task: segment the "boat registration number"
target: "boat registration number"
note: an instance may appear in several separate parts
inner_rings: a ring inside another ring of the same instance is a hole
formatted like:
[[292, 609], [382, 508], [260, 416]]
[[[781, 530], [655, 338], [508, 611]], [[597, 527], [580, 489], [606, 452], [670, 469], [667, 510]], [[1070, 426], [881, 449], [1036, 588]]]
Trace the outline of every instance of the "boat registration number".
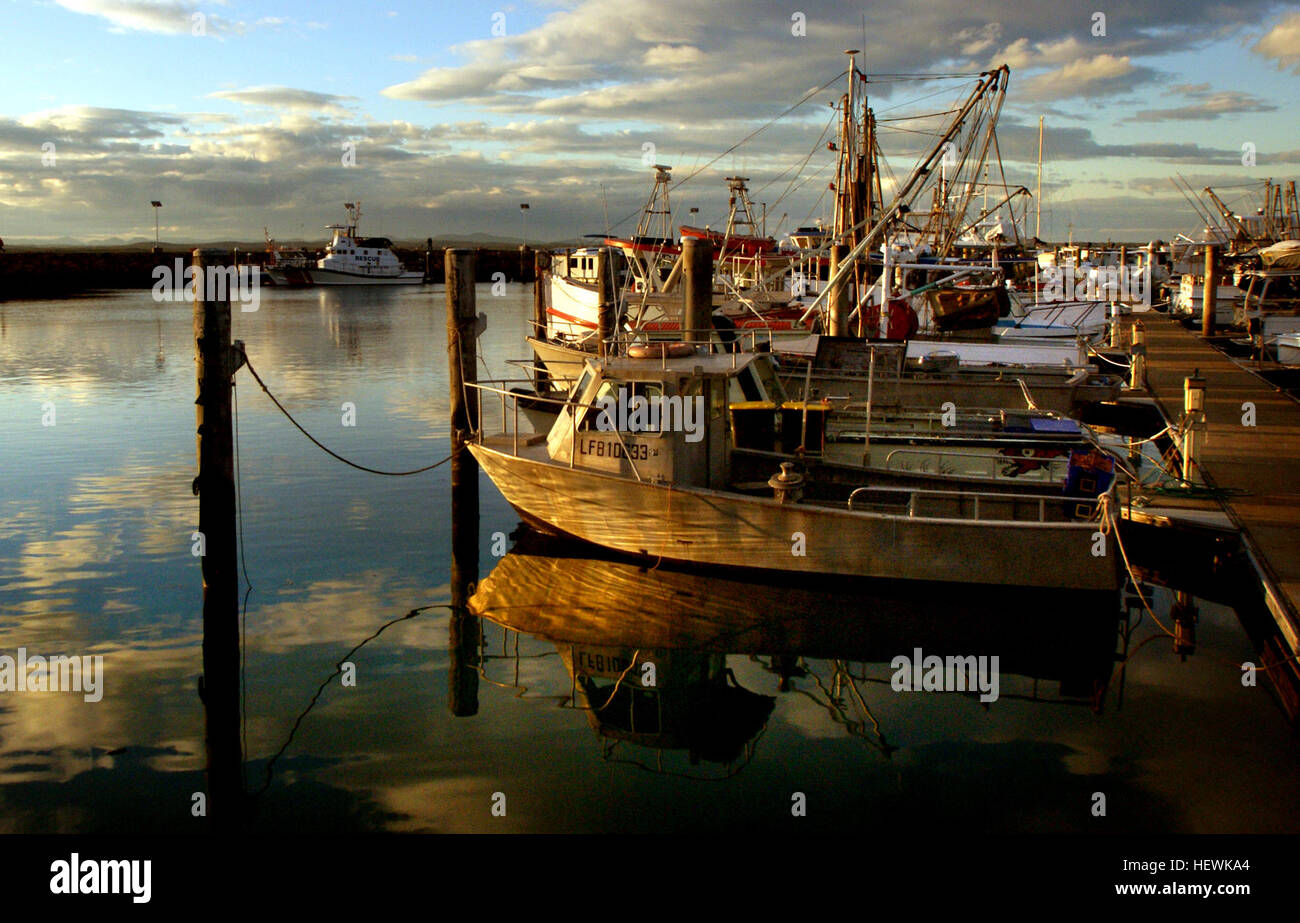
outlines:
[[[633, 460], [648, 460], [651, 456], [650, 445], [633, 443], [625, 447], [621, 442], [592, 439], [585, 439], [578, 443], [579, 453], [596, 457], [609, 457], [616, 458], [629, 457]], [[653, 454], [658, 455], [657, 448]]]

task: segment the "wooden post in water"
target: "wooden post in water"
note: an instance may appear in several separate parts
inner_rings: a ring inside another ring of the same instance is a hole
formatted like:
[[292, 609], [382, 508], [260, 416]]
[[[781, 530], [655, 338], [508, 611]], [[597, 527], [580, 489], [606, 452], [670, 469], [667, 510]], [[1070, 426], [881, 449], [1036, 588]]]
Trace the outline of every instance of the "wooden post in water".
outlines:
[[[830, 334], [834, 336], [847, 336], [849, 322], [848, 320], [847, 289], [846, 282], [842, 280], [834, 285], [829, 295]], [[831, 247], [830, 256], [830, 274], [833, 279], [841, 263], [847, 256], [850, 248], [844, 244], [836, 244]]]
[[534, 254], [533, 313], [533, 321], [534, 335], [537, 339], [545, 341], [547, 337], [546, 294], [544, 275], [549, 268], [550, 254], [543, 250], [536, 250]]
[[1205, 262], [1202, 316], [1202, 336], [1209, 337], [1214, 333], [1218, 280], [1218, 249], [1216, 244], [1206, 244], [1205, 251]]
[[229, 290], [219, 299], [213, 298], [215, 286], [206, 285], [207, 269], [219, 267], [223, 252], [215, 249], [194, 249], [192, 256], [195, 281], [194, 320], [197, 390], [196, 406], [198, 473], [192, 487], [199, 497], [198, 530], [202, 537], [203, 625], [201, 696], [205, 709], [207, 761], [207, 812], [213, 832], [234, 832], [243, 826], [242, 752], [239, 731], [240, 700], [239, 679], [239, 608], [232, 408], [232, 379], [243, 358], [237, 360], [231, 340], [231, 307]]
[[451, 613], [448, 632], [449, 660], [449, 709], [454, 716], [471, 716], [477, 713], [479, 619], [469, 614], [468, 601], [478, 577], [479, 521], [478, 465], [468, 449], [471, 433], [478, 425], [479, 393], [467, 385], [476, 383], [476, 304], [475, 283], [476, 253], [467, 249], [445, 250], [447, 356], [450, 402], [452, 523], [451, 528]]
[[710, 339], [711, 320], [713, 307], [713, 272], [714, 266], [712, 244], [700, 238], [687, 237], [683, 241], [683, 320], [684, 340], [689, 343], [708, 343]]
[[610, 248], [600, 248], [598, 252], [597, 277], [597, 289], [599, 293], [598, 324], [598, 355], [602, 358], [609, 357], [615, 333], [615, 316], [617, 305], [617, 282], [613, 258]]

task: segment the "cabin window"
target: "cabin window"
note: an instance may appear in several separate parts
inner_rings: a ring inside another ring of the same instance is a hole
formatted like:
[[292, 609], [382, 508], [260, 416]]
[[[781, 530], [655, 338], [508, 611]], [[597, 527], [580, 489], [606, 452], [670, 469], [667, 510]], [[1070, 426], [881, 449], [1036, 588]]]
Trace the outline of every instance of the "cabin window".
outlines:
[[653, 382], [619, 382], [607, 380], [602, 382], [592, 403], [603, 406], [588, 409], [580, 425], [580, 430], [592, 430], [632, 432], [659, 432], [664, 428], [665, 413], [669, 412], [664, 399], [662, 383]]

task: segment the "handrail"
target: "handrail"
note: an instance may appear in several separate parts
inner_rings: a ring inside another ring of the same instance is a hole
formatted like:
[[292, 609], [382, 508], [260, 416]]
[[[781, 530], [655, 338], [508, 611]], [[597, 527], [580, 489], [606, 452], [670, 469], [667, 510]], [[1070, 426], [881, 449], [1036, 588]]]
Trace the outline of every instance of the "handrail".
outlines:
[[983, 459], [989, 462], [990, 472], [995, 476], [999, 465], [1006, 463], [1015, 464], [1019, 462], [1037, 462], [1050, 472], [1053, 466], [1059, 467], [1063, 465], [1068, 469], [1069, 457], [1040, 458], [992, 455], [986, 453], [934, 450], [912, 447], [893, 449], [885, 458], [885, 470], [898, 470], [905, 471], [909, 469], [893, 469], [891, 464], [896, 455], [939, 456], [940, 460], [947, 458], [968, 458]]
[[[511, 399], [514, 410], [514, 456], [518, 457], [518, 404], [520, 397], [535, 401], [591, 409], [608, 410], [604, 404], [582, 402], [565, 398], [551, 398], [536, 394], [522, 394], [479, 382], [465, 382], [464, 387], [501, 395], [503, 404], [502, 417], [503, 435], [507, 434], [504, 429], [505, 423], [505, 412], [504, 405], [507, 398]], [[623, 450], [624, 457], [628, 462], [638, 482], [644, 481], [623, 437], [623, 433], [616, 429], [611, 429]], [[482, 415], [484, 402], [480, 400], [478, 404], [479, 415], [477, 435], [481, 444], [483, 433]], [[576, 439], [576, 417], [571, 430], [571, 442], [570, 463], [572, 467], [575, 453], [573, 444]], [[505, 383], [513, 381], [528, 382], [528, 379], [488, 379]]]
[[1098, 497], [1049, 497], [1039, 494], [1002, 493], [987, 491], [947, 491], [912, 488], [866, 486], [857, 488], [850, 493], [847, 503], [849, 510], [854, 510], [853, 502], [858, 495], [866, 492], [904, 494], [908, 495], [907, 512], [908, 517], [916, 517], [916, 504], [918, 499], [939, 496], [949, 496], [971, 501], [972, 507], [971, 514], [966, 516], [922, 516], [918, 518], [939, 521], [964, 522], [986, 522], [1033, 523], [1033, 520], [1008, 519], [986, 519], [981, 515], [980, 502], [1001, 501], [1030, 501], [1038, 504], [1038, 525], [1057, 525], [1046, 521], [1046, 505], [1049, 500], [1067, 501], [1076, 505], [1090, 504], [1095, 508], [1100, 507], [1112, 491], [1107, 492]]

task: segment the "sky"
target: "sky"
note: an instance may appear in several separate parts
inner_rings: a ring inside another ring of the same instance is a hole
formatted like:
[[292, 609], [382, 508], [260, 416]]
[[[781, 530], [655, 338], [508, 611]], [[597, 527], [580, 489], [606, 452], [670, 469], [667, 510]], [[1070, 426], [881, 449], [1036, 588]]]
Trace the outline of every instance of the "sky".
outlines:
[[823, 136], [845, 84], [846, 49], [855, 48], [877, 118], [929, 117], [882, 123], [881, 143], [893, 174], [906, 176], [942, 116], [971, 92], [977, 73], [1006, 63], [1012, 70], [997, 137], [1008, 182], [1035, 188], [1039, 116], [1044, 119], [1042, 237], [1141, 241], [1195, 232], [1201, 222], [1170, 180], [1180, 174], [1196, 190], [1212, 185], [1234, 207], [1252, 211], [1264, 179], [1287, 180], [1300, 176], [1300, 4], [1241, 0], [1087, 0], [893, 0], [858, 4], [796, 0], [588, 0], [523, 3], [316, 2], [217, 0], [1, 0], [0, 237], [12, 243], [114, 242], [153, 237], [156, 199], [164, 241], [262, 240], [264, 227], [275, 239], [321, 240], [349, 202], [363, 202], [362, 232], [404, 239], [489, 235], [537, 243], [633, 229], [658, 162], [674, 167], [673, 207], [677, 221], [719, 225], [726, 220], [726, 176], [742, 172], [776, 235], [831, 214], [825, 192], [835, 166]]

